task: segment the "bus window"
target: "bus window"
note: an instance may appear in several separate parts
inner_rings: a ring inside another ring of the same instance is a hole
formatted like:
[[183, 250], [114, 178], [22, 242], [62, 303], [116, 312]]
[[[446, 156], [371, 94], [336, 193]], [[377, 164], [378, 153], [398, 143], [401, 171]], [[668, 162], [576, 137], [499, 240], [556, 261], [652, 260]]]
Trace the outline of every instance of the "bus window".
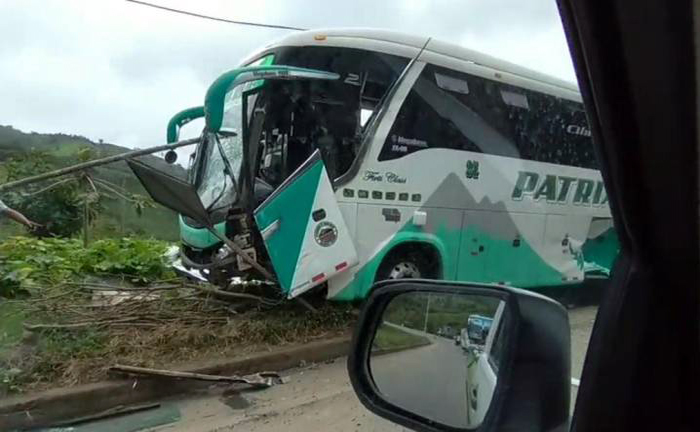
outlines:
[[524, 121], [522, 126], [523, 132], [520, 136], [520, 147], [526, 150], [528, 159], [557, 164], [575, 166], [593, 169], [598, 169], [592, 145], [592, 140], [585, 113], [581, 104], [546, 95], [533, 93], [530, 98], [533, 102], [530, 117]]
[[379, 161], [395, 159], [420, 150], [431, 148], [449, 148], [572, 166], [597, 169], [591, 141], [591, 137], [582, 104], [549, 95], [427, 64], [404, 103], [379, 155]]
[[360, 123], [363, 128], [364, 128], [373, 113], [373, 109], [368, 109], [362, 108], [360, 114]]
[[[311, 110], [314, 114], [314, 122], [317, 127], [315, 136], [311, 138], [314, 146], [320, 149], [330, 177], [337, 178], [345, 174], [352, 164], [358, 152], [364, 127], [376, 109], [378, 104], [408, 63], [408, 59], [391, 55], [351, 48], [311, 46], [279, 48], [276, 63], [338, 73], [342, 76], [339, 81], [324, 82], [312, 89], [309, 101]], [[294, 151], [290, 145], [290, 158]]]
[[482, 117], [473, 102], [481, 97], [478, 87], [479, 82], [472, 79], [474, 77], [427, 65], [409, 93], [400, 110], [396, 120], [379, 155], [379, 161], [395, 159], [414, 152], [430, 148], [444, 148], [514, 157], [520, 157], [516, 146], [510, 137], [504, 134]]

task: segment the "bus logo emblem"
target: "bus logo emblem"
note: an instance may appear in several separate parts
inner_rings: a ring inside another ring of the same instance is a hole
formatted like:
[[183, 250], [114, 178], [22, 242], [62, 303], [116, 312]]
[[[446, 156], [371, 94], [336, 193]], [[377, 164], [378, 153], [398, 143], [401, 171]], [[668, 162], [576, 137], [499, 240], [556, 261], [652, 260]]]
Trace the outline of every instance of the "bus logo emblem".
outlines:
[[320, 246], [324, 247], [328, 247], [333, 245], [336, 241], [338, 236], [338, 232], [336, 227], [332, 222], [324, 221], [319, 223], [316, 227], [314, 231], [314, 236], [315, 240]]
[[472, 160], [468, 160], [466, 164], [466, 175], [467, 179], [478, 179], [480, 174], [479, 169], [479, 162], [477, 161]]

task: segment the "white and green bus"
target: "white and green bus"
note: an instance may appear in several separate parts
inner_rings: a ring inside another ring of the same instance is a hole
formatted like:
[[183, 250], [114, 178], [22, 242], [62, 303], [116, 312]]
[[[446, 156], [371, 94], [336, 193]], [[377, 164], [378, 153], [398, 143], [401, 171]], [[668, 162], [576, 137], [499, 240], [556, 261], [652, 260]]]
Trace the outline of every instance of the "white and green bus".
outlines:
[[[589, 277], [606, 277], [618, 252], [618, 244], [579, 92], [575, 85], [457, 46], [426, 38], [375, 30], [339, 29], [297, 32], [263, 48], [211, 84], [202, 108], [183, 112], [170, 122], [169, 140], [177, 140], [177, 128], [193, 117], [204, 115], [207, 122], [191, 168], [190, 183], [207, 215], [207, 223], [185, 214], [181, 215], [182, 265], [192, 274], [220, 284], [261, 276], [208, 229], [205, 224], [234, 241], [247, 254], [275, 274], [281, 291], [290, 299], [313, 289], [326, 289], [329, 300], [353, 300], [365, 298], [375, 281], [393, 278], [432, 278], [505, 284], [530, 289], [576, 286]], [[157, 202], [171, 201], [155, 195]]]

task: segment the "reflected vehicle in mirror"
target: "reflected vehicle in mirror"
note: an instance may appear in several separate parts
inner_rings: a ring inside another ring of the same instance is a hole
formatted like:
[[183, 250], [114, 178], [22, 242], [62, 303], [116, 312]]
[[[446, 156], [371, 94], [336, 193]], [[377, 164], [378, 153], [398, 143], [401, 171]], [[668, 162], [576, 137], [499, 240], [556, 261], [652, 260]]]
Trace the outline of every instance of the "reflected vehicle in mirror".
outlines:
[[[366, 299], [374, 282], [390, 279], [418, 278], [472, 281], [563, 293], [577, 290], [588, 277], [606, 278], [619, 249], [579, 92], [574, 85], [466, 49], [434, 40], [395, 33], [340, 29], [294, 33], [243, 60], [241, 67], [222, 74], [207, 90], [203, 111], [207, 122], [197, 149], [190, 181], [207, 213], [206, 222], [181, 213], [182, 262], [193, 276], [227, 288], [235, 280], [261, 279], [274, 274], [280, 292], [289, 299], [315, 289], [332, 300], [347, 301]], [[439, 334], [451, 340], [459, 337], [462, 328], [446, 324]], [[236, 244], [249, 259], [243, 259], [221, 236]]]
[[473, 315], [469, 317], [467, 325], [467, 334], [474, 344], [475, 343], [484, 344], [487, 336], [492, 325], [493, 318], [477, 315]]
[[[564, 430], [568, 427], [570, 368], [570, 337], [567, 311], [559, 304], [543, 296], [521, 290], [496, 286], [417, 280], [383, 282], [375, 286], [363, 309], [354, 335], [352, 351], [348, 359], [348, 369], [354, 389], [362, 403], [373, 412], [399, 424], [417, 430], [468, 430], [491, 431], [500, 430], [506, 425], [520, 431], [517, 425], [529, 426], [525, 430]], [[456, 345], [444, 335], [447, 328], [461, 329], [459, 336], [461, 343]], [[479, 343], [473, 343], [468, 334], [469, 321], [480, 328]]]

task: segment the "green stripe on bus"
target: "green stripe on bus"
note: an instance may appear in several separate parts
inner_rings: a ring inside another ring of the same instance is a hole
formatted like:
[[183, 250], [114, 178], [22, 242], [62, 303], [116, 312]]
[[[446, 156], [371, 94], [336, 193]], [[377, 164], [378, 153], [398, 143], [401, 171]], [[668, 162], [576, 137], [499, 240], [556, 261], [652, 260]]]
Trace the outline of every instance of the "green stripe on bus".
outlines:
[[[213, 234], [206, 228], [195, 228], [185, 223], [181, 215], [179, 216], [180, 234], [181, 241], [185, 244], [196, 249], [205, 249], [213, 246], [221, 242], [221, 240]], [[225, 234], [225, 221], [214, 225], [215, 230], [221, 234]]]
[[[509, 285], [526, 289], [543, 286], [562, 285], [562, 274], [544, 261], [534, 249], [523, 240], [518, 248], [512, 247], [512, 239], [500, 239], [492, 237], [474, 226], [470, 226], [463, 230], [440, 228], [434, 233], [428, 233], [409, 222], [376, 254], [356, 273], [353, 281], [331, 299], [337, 301], [348, 301], [366, 298], [374, 282], [378, 268], [388, 253], [399, 244], [412, 241], [432, 244], [439, 250], [454, 250], [459, 246], [460, 256], [456, 259], [448, 254], [442, 256], [443, 273], [440, 277], [446, 280], [458, 280], [471, 282], [488, 283], [508, 282]], [[492, 254], [474, 258], [464, 246], [453, 244], [466, 237], [478, 237], [485, 250]], [[426, 241], [428, 236], [437, 237], [437, 241]], [[498, 266], [488, 267], [494, 261], [498, 261]], [[523, 274], [523, 268], [528, 270]]]

